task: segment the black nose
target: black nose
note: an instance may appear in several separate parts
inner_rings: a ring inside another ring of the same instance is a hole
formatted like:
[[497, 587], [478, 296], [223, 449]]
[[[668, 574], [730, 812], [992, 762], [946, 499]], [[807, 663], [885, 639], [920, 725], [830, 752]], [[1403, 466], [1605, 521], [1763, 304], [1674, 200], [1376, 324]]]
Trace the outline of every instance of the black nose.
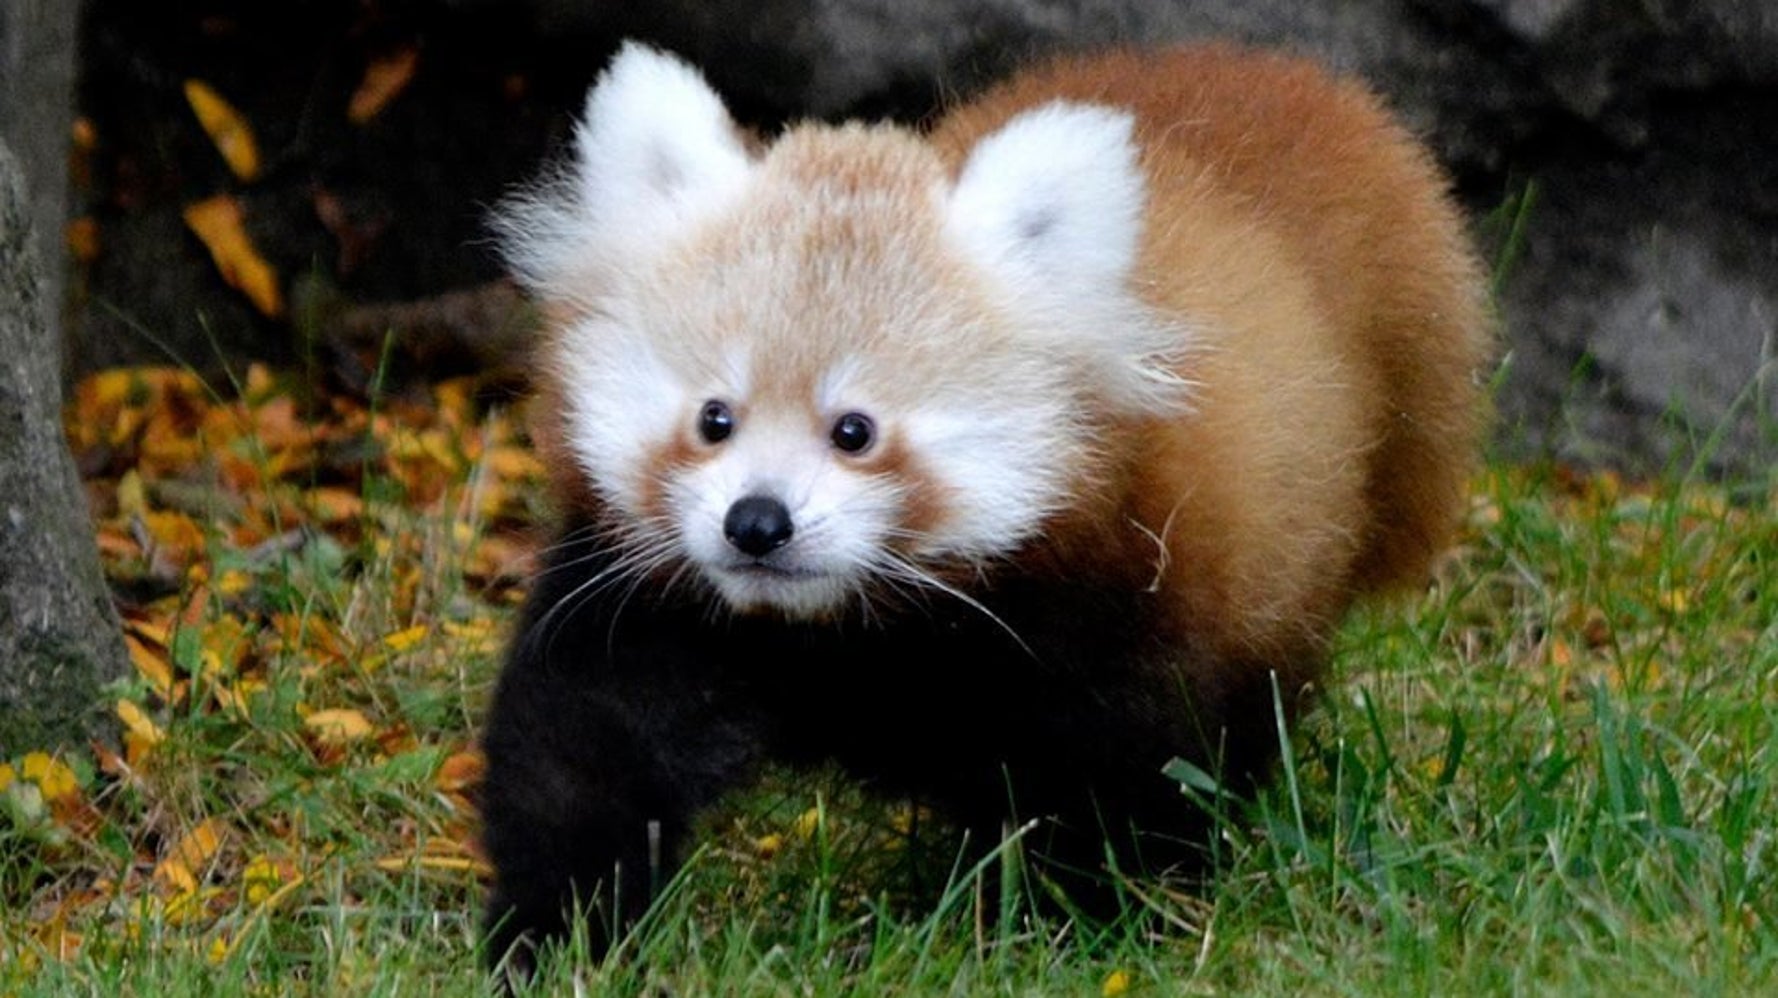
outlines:
[[730, 544], [743, 553], [753, 557], [761, 557], [782, 546], [791, 539], [793, 528], [790, 512], [783, 503], [773, 497], [756, 495], [743, 498], [733, 504], [724, 518], [724, 534]]

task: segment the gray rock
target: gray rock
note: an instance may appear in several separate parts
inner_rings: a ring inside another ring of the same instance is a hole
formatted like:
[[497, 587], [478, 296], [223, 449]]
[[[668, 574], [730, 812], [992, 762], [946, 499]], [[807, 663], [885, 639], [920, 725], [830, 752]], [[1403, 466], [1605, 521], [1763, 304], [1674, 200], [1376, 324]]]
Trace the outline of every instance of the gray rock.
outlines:
[[77, 744], [100, 732], [108, 714], [99, 695], [103, 684], [124, 674], [128, 664], [118, 619], [101, 572], [84, 495], [62, 432], [58, 341], [43, 313], [37, 256], [30, 242], [29, 208], [16, 161], [0, 142], [0, 757], [31, 749]]
[[68, 180], [66, 168], [73, 103], [78, 4], [72, 0], [8, 0], [0, 6], [0, 139], [14, 149], [33, 197], [29, 215], [38, 239], [40, 259], [45, 261], [43, 302], [54, 322], [60, 323], [64, 279], [61, 248], [66, 217]]

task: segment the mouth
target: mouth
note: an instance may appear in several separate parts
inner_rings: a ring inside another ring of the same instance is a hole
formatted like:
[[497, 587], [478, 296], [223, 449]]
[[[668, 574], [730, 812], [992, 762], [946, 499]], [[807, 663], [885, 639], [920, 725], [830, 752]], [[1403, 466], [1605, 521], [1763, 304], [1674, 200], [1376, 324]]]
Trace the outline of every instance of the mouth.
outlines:
[[731, 607], [744, 613], [773, 608], [792, 618], [812, 618], [828, 613], [843, 599], [846, 587], [842, 577], [810, 567], [769, 559], [733, 560], [708, 568], [709, 579]]
[[821, 578], [824, 573], [798, 566], [782, 564], [762, 559], [744, 560], [719, 566], [721, 571], [745, 578], [764, 579], [786, 581], [811, 580]]

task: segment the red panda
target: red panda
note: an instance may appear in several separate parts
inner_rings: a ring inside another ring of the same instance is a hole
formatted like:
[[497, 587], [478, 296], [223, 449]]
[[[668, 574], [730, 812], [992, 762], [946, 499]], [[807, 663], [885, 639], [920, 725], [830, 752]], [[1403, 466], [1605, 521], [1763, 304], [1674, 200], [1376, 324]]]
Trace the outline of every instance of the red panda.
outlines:
[[699, 73], [675, 57], [629, 43], [592, 87], [567, 165], [506, 205], [497, 222], [508, 261], [548, 317], [536, 371], [538, 427], [564, 518], [521, 615], [485, 727], [484, 841], [496, 874], [486, 913], [488, 957], [559, 936], [583, 912], [601, 944], [645, 907], [699, 811], [768, 760], [836, 760], [875, 785], [937, 804], [964, 826], [995, 837], [1009, 816], [1048, 821], [1039, 851], [1068, 862], [1189, 863], [1201, 821], [1160, 769], [1180, 756], [1236, 786], [1264, 776], [1275, 755], [1274, 692], [1293, 715], [1321, 675], [1331, 633], [1356, 597], [1423, 581], [1455, 528], [1478, 447], [1489, 327], [1482, 274], [1435, 162], [1366, 90], [1296, 58], [1213, 45], [1063, 58], [1017, 76], [920, 131], [887, 125], [797, 125], [767, 145], [744, 136]]

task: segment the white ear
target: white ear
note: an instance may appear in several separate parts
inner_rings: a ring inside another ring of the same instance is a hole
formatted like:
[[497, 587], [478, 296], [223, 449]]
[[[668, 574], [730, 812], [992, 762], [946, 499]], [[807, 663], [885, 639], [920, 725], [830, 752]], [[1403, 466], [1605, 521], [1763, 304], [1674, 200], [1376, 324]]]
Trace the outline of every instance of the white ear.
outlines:
[[537, 290], [570, 294], [573, 288], [560, 286], [582, 276], [599, 276], [644, 256], [736, 196], [752, 168], [736, 126], [721, 101], [696, 70], [678, 58], [628, 41], [591, 89], [574, 137], [574, 158], [564, 174], [508, 201], [494, 222], [505, 237], [506, 257], [520, 278]]
[[1132, 139], [1133, 119], [1126, 113], [1096, 106], [1054, 103], [1020, 114], [979, 142], [966, 161], [951, 198], [947, 228], [957, 244], [979, 265], [1009, 284], [1017, 297], [1064, 298], [1119, 293], [1136, 257], [1145, 190]]
[[965, 163], [950, 198], [945, 225], [951, 243], [1000, 286], [1006, 309], [1022, 319], [1034, 344], [1085, 368], [1110, 403], [1146, 411], [1165, 411], [1182, 403], [1185, 387], [1174, 371], [1191, 332], [1146, 307], [1129, 284], [1141, 242], [1146, 185], [1133, 139], [1133, 116], [1111, 108], [1056, 102], [1019, 114], [977, 144]]

